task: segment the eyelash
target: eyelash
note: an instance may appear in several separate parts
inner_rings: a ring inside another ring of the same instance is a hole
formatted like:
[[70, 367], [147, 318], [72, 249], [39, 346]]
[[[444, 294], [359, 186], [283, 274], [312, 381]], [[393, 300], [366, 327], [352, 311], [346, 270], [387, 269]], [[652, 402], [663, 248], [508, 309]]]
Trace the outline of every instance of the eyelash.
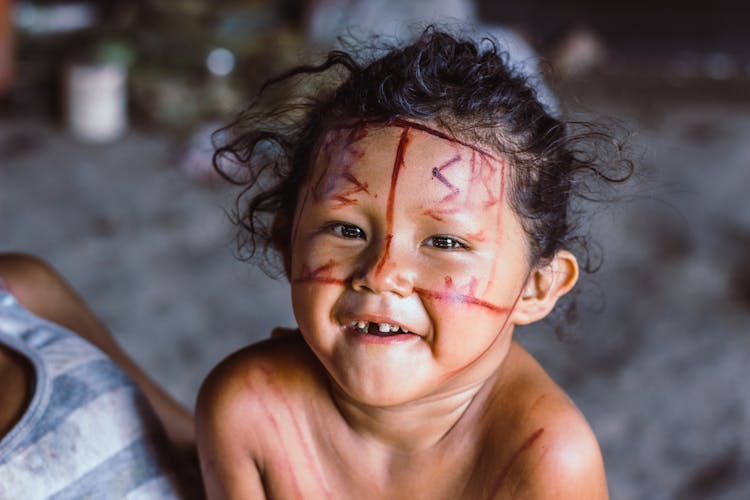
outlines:
[[446, 235], [438, 235], [427, 238], [423, 244], [432, 241], [432, 247], [442, 250], [463, 250], [468, 249], [468, 245], [467, 245], [458, 239], [454, 237]]
[[327, 226], [328, 231], [329, 231], [335, 235], [347, 239], [366, 239], [366, 235], [362, 229], [354, 225], [342, 223], [332, 223]]
[[[451, 251], [469, 249], [468, 245], [457, 238], [447, 235], [435, 235], [424, 240], [423, 245], [429, 246], [441, 250], [446, 250]], [[327, 230], [331, 233], [339, 237], [346, 239], [367, 239], [365, 232], [356, 225], [341, 223], [332, 223], [327, 226]]]

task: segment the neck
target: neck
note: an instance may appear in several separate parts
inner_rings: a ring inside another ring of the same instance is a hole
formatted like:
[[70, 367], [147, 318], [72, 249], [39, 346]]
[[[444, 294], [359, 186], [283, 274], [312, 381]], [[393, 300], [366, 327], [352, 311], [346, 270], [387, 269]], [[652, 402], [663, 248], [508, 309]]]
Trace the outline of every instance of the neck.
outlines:
[[450, 434], [460, 426], [462, 418], [485, 400], [493, 385], [489, 379], [468, 385], [448, 394], [426, 398], [401, 405], [385, 407], [376, 407], [362, 404], [350, 398], [332, 381], [331, 390], [333, 399], [349, 427], [364, 439], [387, 452], [402, 454], [414, 454], [432, 449], [438, 444], [446, 441]]

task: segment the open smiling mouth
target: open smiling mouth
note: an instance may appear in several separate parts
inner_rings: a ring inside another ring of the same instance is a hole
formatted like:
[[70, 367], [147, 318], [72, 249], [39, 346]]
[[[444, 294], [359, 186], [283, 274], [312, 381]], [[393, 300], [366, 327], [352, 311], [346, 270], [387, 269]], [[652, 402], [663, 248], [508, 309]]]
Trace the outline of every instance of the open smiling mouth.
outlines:
[[356, 332], [362, 334], [368, 334], [383, 337], [409, 334], [413, 335], [414, 333], [404, 329], [400, 326], [387, 323], [380, 323], [365, 321], [353, 321], [348, 325]]

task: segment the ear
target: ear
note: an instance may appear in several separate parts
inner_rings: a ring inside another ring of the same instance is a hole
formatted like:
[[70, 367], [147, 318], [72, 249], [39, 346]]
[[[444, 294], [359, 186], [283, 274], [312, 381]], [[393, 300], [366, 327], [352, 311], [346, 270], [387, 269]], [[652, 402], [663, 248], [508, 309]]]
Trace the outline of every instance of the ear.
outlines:
[[578, 279], [579, 271], [577, 260], [573, 254], [565, 250], [560, 250], [555, 255], [552, 260], [532, 270], [521, 295], [511, 316], [511, 321], [517, 325], [529, 324], [541, 320], [551, 312], [556, 304], [557, 300], [573, 288]]

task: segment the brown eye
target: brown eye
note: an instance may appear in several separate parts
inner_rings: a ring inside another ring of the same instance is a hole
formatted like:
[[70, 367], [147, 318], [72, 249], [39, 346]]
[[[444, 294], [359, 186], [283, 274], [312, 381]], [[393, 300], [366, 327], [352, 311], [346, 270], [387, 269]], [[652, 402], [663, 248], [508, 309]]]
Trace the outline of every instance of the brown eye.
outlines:
[[424, 242], [425, 246], [430, 246], [438, 249], [445, 250], [455, 250], [464, 249], [468, 248], [467, 245], [455, 237], [443, 235], [438, 235], [427, 238]]
[[328, 226], [329, 231], [334, 234], [343, 238], [352, 239], [366, 239], [364, 231], [360, 228], [354, 225], [342, 223], [333, 223]]

